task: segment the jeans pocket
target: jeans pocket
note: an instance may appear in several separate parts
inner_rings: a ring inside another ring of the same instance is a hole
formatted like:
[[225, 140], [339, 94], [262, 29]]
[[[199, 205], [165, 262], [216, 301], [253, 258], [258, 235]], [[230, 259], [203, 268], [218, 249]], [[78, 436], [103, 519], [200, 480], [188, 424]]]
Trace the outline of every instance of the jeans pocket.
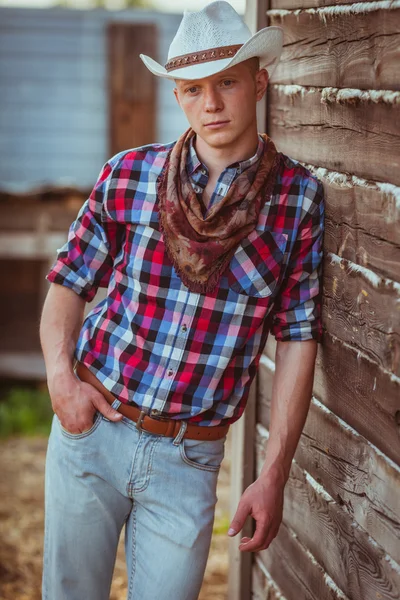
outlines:
[[79, 439], [87, 437], [93, 433], [98, 427], [102, 419], [101, 418], [102, 414], [97, 409], [93, 418], [93, 425], [89, 429], [79, 433], [73, 433], [65, 429], [61, 424], [59, 419], [56, 414], [56, 419], [59, 425], [61, 433], [66, 437], [70, 439]]
[[193, 467], [201, 470], [217, 472], [220, 468], [225, 452], [225, 446], [226, 436], [218, 440], [200, 440], [187, 438], [183, 438], [179, 445], [181, 458], [187, 464]]

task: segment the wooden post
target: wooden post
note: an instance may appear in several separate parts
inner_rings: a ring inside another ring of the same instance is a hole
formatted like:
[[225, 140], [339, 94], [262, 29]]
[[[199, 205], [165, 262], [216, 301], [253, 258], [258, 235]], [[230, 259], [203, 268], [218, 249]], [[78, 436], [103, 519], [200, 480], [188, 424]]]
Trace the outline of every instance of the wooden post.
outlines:
[[[233, 425], [232, 436], [231, 491], [231, 518], [235, 514], [240, 497], [244, 491], [255, 479], [255, 436], [257, 389], [257, 376], [251, 387], [246, 408], [241, 418]], [[252, 596], [252, 567], [255, 553], [241, 552], [239, 548], [240, 539], [245, 536], [253, 537], [254, 520], [248, 518], [242, 531], [236, 536], [230, 540], [229, 553], [228, 600], [250, 600]], [[261, 2], [257, 0], [247, 0], [246, 7], [245, 21], [253, 34], [267, 25], [266, 18], [267, 2]], [[257, 111], [258, 131], [264, 132], [266, 127], [266, 97], [257, 104]]]
[[110, 145], [108, 154], [113, 155], [120, 151], [154, 142], [156, 127], [156, 78], [145, 66], [139, 57], [140, 53], [152, 56], [156, 56], [156, 44], [157, 30], [155, 24], [137, 23], [111, 23], [108, 28], [109, 76]]
[[[256, 399], [257, 395], [256, 388], [256, 380], [254, 380], [250, 390], [248, 401], [243, 415], [232, 427], [231, 487], [231, 496], [230, 500], [231, 518], [234, 516], [242, 493], [254, 480], [255, 466], [255, 449]], [[253, 533], [253, 521], [249, 516], [242, 531], [229, 540], [228, 600], [251, 600], [251, 585], [253, 553], [239, 551], [240, 539], [245, 536], [252, 537]]]

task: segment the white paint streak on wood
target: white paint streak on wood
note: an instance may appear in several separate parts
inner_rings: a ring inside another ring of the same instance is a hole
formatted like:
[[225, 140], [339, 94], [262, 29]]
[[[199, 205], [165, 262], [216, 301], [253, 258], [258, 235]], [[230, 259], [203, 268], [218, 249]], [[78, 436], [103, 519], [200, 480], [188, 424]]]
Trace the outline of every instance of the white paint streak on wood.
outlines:
[[[298, 468], [302, 471], [307, 481], [317, 494], [319, 494], [326, 502], [336, 504], [336, 502], [325, 489], [322, 485], [317, 482], [306, 470], [301, 468], [295, 459], [293, 459], [293, 463], [297, 464]], [[352, 527], [360, 531], [367, 536], [369, 543], [379, 551], [385, 551], [358, 522], [354, 521], [352, 523]], [[382, 558], [389, 563], [390, 566], [395, 572], [400, 573], [400, 565], [387, 553], [385, 553]], [[257, 432], [261, 439], [267, 441], [269, 438], [269, 431], [264, 426], [259, 423], [256, 426]], [[333, 590], [338, 593], [343, 595], [337, 598], [348, 600], [332, 580]], [[385, 455], [377, 449], [373, 448], [397, 469], [399, 468]], [[310, 559], [317, 564], [319, 564], [315, 559], [310, 552]], [[343, 509], [348, 512], [346, 505]], [[293, 531], [293, 536], [297, 538], [297, 536]], [[329, 585], [328, 579], [325, 579], [326, 583]], [[355, 434], [360, 435], [356, 431]], [[326, 576], [330, 579], [328, 575]]]
[[381, 10], [395, 10], [400, 8], [400, 0], [379, 0], [375, 2], [360, 2], [348, 5], [338, 5], [325, 7], [302, 9], [301, 8], [293, 10], [283, 9], [271, 9], [266, 12], [269, 18], [282, 20], [285, 16], [293, 15], [297, 17], [301, 14], [308, 14], [317, 15], [325, 24], [328, 17], [334, 18], [340, 16], [359, 14], [364, 14]]
[[331, 419], [336, 421], [341, 428], [346, 430], [350, 432], [353, 437], [363, 438], [365, 444], [370, 447], [373, 452], [383, 458], [389, 467], [395, 471], [400, 474], [400, 465], [398, 465], [373, 444], [342, 419], [334, 413], [316, 398], [313, 395], [312, 402], [313, 404], [318, 407], [318, 409], [330, 415]]
[[[374, 453], [384, 459], [389, 467], [400, 474], [400, 465], [398, 465], [378, 448], [345, 421], [333, 412], [324, 404], [313, 395], [311, 402], [321, 411], [329, 415], [331, 419], [336, 421], [339, 427], [351, 433], [353, 437], [363, 438], [366, 445], [368, 445]], [[275, 372], [275, 364], [269, 357], [264, 354], [263, 353], [260, 359], [260, 363], [273, 373]], [[400, 383], [400, 378], [392, 374], [394, 378], [393, 383]], [[260, 425], [263, 430], [262, 435], [268, 436], [268, 430]], [[344, 343], [342, 344], [346, 345], [354, 351], [354, 348]], [[365, 356], [361, 353], [360, 351], [360, 356]]]
[[331, 502], [335, 502], [334, 500], [321, 484], [318, 483], [306, 470], [302, 469], [303, 472], [307, 481], [316, 492], [323, 497], [325, 501], [331, 503]]
[[[398, 377], [391, 372], [376, 363], [367, 355], [359, 350], [357, 353], [357, 359], [362, 359], [370, 364], [375, 369], [377, 369], [390, 379], [391, 382], [400, 385], [400, 377]], [[333, 343], [338, 343], [342, 347], [347, 349], [353, 353], [357, 350], [351, 345], [335, 336], [334, 334], [330, 333], [330, 337]]]
[[335, 103], [342, 104], [350, 104], [355, 105], [368, 102], [377, 104], [382, 103], [390, 105], [400, 105], [400, 91], [384, 90], [364, 90], [353, 88], [320, 87], [310, 86], [277, 84], [273, 84], [273, 88], [278, 94], [287, 96], [293, 98], [300, 96], [302, 98], [310, 94], [321, 93], [321, 104], [331, 104]]
[[345, 268], [349, 271], [357, 272], [358, 273], [375, 288], [384, 287], [395, 291], [399, 296], [399, 302], [400, 300], [400, 283], [394, 281], [390, 279], [382, 278], [371, 270], [339, 256], [330, 252], [326, 254], [330, 259], [332, 264], [336, 264], [340, 266], [340, 268]]
[[257, 554], [255, 559], [258, 566], [267, 580], [269, 587], [273, 589], [276, 600], [286, 600], [286, 598], [282, 593], [273, 579], [271, 575], [259, 556]]
[[394, 222], [400, 219], [400, 187], [389, 183], [377, 182], [371, 180], [367, 180], [348, 173], [337, 172], [321, 167], [302, 162], [301, 164], [313, 173], [318, 178], [336, 186], [346, 188], [360, 187], [370, 189], [382, 193], [387, 202], [393, 203], [393, 211], [386, 211], [387, 216], [386, 218], [387, 222]]
[[266, 367], [272, 372], [275, 372], [275, 364], [266, 354], [262, 354], [261, 358], [260, 359], [260, 363], [264, 365]]
[[296, 541], [302, 548], [303, 552], [306, 554], [310, 561], [312, 563], [319, 569], [323, 572], [324, 580], [326, 584], [332, 591], [336, 600], [349, 600], [347, 596], [343, 592], [335, 583], [330, 576], [329, 576], [321, 565], [307, 547], [302, 544], [297, 535], [291, 528], [287, 526], [288, 532]]
[[[368, 541], [369, 544], [374, 547], [378, 550], [378, 553], [385, 549], [377, 543], [360, 524], [353, 520], [352, 527], [358, 530], [367, 535]], [[400, 566], [387, 552], [381, 557], [388, 562], [390, 566], [396, 573], [400, 573]]]
[[351, 104], [356, 105], [362, 102], [371, 102], [377, 104], [382, 103], [392, 105], [400, 104], [400, 92], [388, 90], [363, 90], [352, 88], [341, 88], [327, 87], [321, 89], [321, 103], [326, 104], [338, 103], [341, 104]]

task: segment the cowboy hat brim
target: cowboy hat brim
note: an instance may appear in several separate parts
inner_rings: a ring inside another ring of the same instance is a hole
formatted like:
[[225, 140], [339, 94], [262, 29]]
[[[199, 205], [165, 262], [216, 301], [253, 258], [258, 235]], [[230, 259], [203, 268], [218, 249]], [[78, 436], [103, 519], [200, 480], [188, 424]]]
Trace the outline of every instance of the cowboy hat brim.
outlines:
[[140, 54], [140, 58], [146, 66], [154, 75], [169, 79], [191, 80], [200, 79], [217, 73], [233, 66], [250, 58], [259, 57], [260, 61], [260, 69], [266, 68], [270, 77], [278, 62], [282, 51], [283, 41], [283, 29], [278, 26], [270, 26], [261, 30], [255, 34], [246, 42], [243, 45], [232, 59], [226, 59], [216, 60], [209, 62], [200, 63], [168, 71], [159, 63], [147, 55]]

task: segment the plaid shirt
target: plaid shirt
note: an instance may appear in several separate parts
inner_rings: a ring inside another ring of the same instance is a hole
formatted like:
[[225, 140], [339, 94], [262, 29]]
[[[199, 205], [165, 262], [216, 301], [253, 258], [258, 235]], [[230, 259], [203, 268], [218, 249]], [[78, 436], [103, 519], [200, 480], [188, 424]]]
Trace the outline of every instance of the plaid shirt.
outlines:
[[[270, 330], [277, 340], [321, 340], [321, 291], [320, 286], [324, 206], [322, 184], [302, 165], [282, 154], [272, 197], [261, 210], [256, 228], [239, 245], [230, 263], [213, 292], [208, 294], [193, 293], [182, 283], [167, 255], [159, 223], [156, 192], [156, 182], [172, 144], [155, 144], [122, 152], [111, 158], [104, 166], [90, 196], [71, 225], [67, 242], [58, 252], [58, 257], [47, 277], [49, 281], [69, 287], [89, 303], [99, 287], [107, 287], [107, 295], [86, 317], [76, 346], [75, 357], [86, 365], [109, 390], [124, 403], [134, 403], [151, 414], [185, 420], [204, 426], [232, 423], [239, 419], [245, 408], [250, 387]], [[216, 203], [229, 187], [238, 172], [259, 158], [260, 145], [254, 158], [228, 167], [220, 176], [211, 203]], [[193, 145], [187, 161], [193, 185], [203, 189], [207, 181], [207, 169], [197, 158]]]

